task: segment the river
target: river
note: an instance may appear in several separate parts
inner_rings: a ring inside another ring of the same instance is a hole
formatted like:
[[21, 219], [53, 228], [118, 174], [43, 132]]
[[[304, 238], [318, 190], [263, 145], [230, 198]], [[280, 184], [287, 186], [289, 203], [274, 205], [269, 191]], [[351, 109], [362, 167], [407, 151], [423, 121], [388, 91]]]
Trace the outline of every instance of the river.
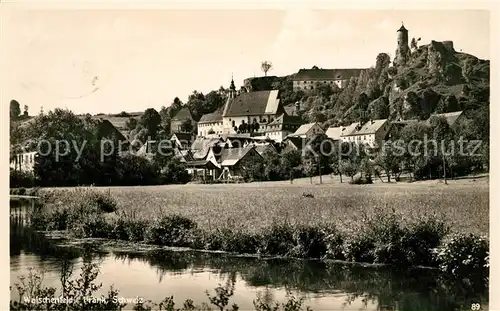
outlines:
[[[236, 279], [235, 291], [231, 301], [237, 303], [241, 310], [253, 310], [253, 301], [259, 294], [265, 301], [286, 301], [287, 290], [304, 299], [304, 305], [316, 310], [470, 310], [472, 303], [480, 303], [483, 309], [487, 308], [488, 293], [486, 288], [467, 288], [431, 269], [416, 269], [400, 271], [386, 267], [373, 267], [342, 263], [327, 263], [316, 261], [275, 259], [263, 260], [219, 254], [187, 251], [158, 250], [143, 252], [109, 250], [94, 242], [92, 248], [84, 244], [68, 245], [68, 241], [48, 238], [44, 234], [32, 230], [24, 212], [29, 206], [11, 205], [10, 230], [10, 281], [12, 286], [19, 281], [18, 277], [26, 274], [33, 268], [45, 271], [43, 285], [58, 287], [62, 265], [65, 261], [73, 264], [77, 275], [85, 260], [99, 263], [100, 273], [97, 279], [103, 286], [99, 293], [106, 294], [111, 285], [119, 290], [119, 297], [128, 298], [140, 297], [159, 303], [167, 296], [174, 296], [174, 300], [179, 307], [188, 298], [198, 304], [208, 301], [205, 291], [213, 293], [213, 289], [232, 277]], [[17, 291], [11, 290], [11, 299], [17, 299]]]

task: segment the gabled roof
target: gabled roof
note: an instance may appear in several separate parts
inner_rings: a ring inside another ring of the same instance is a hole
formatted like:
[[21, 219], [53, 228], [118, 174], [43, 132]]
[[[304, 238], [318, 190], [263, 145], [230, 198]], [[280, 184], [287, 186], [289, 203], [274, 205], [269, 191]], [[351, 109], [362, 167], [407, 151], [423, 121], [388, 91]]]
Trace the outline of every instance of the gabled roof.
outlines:
[[186, 106], [182, 107], [172, 119], [174, 121], [179, 121], [187, 119], [193, 119], [193, 117], [188, 107]]
[[190, 150], [179, 150], [178, 148], [174, 148], [174, 157], [179, 159], [183, 163], [194, 160], [191, 153]]
[[326, 132], [325, 134], [331, 139], [338, 140], [342, 135], [342, 127], [329, 127]]
[[222, 166], [234, 166], [252, 150], [256, 147], [252, 146], [247, 146], [249, 147], [239, 148], [235, 148], [225, 149], [222, 151], [220, 160]]
[[191, 150], [194, 159], [204, 159], [207, 155], [210, 149], [210, 148], [218, 146], [222, 140], [221, 138], [208, 138], [198, 137], [193, 143], [191, 146]]
[[301, 69], [297, 72], [293, 78], [294, 81], [303, 81], [308, 80], [306, 81], [317, 80], [344, 80], [349, 79], [352, 77], [358, 77], [362, 71], [367, 69], [356, 69]]
[[172, 133], [171, 140], [175, 139], [174, 138], [174, 137], [178, 139], [179, 141], [190, 142], [193, 140], [193, 135], [190, 133], [174, 133], [173, 135]]
[[358, 122], [354, 122], [347, 126], [342, 126], [341, 129], [341, 136], [348, 136], [352, 134], [355, 130], [357, 125], [359, 124]]
[[313, 128], [314, 125], [319, 125], [318, 123], [314, 122], [315, 123], [310, 123], [301, 125], [296, 131], [296, 132], [292, 134], [295, 136], [308, 134], [306, 133]]
[[[365, 135], [374, 134], [387, 123], [388, 119], [382, 119], [378, 120], [372, 120], [365, 123], [358, 129], [355, 127], [354, 130], [349, 133], [344, 134], [343, 136]], [[358, 124], [354, 122], [355, 126], [357, 125]]]
[[222, 110], [218, 110], [218, 111], [211, 113], [203, 115], [198, 123], [205, 123], [218, 122], [222, 122], [223, 118], [222, 117]]
[[265, 91], [245, 92], [240, 94], [233, 98], [229, 98], [224, 109], [223, 114], [224, 117], [271, 114], [277, 114], [280, 109], [280, 104], [278, 96], [279, 94], [279, 90], [274, 90], [270, 91]]
[[307, 138], [305, 138], [297, 136], [287, 136], [283, 141], [286, 143], [295, 147], [299, 150], [303, 150], [302, 149], [307, 143]]
[[435, 116], [440, 117], [444, 117], [447, 121], [450, 126], [452, 126], [463, 113], [463, 111], [456, 111], [458, 112], [453, 112], [438, 114], [431, 115], [427, 121], [428, 123], [432, 117]]
[[207, 160], [193, 160], [191, 161], [186, 161], [185, 163], [187, 167], [196, 168], [210, 169], [214, 169], [218, 167], [211, 161]]
[[264, 145], [262, 144], [255, 145], [255, 150], [262, 156], [266, 151], [270, 151], [276, 153], [277, 153], [277, 151], [273, 144], [269, 143]]

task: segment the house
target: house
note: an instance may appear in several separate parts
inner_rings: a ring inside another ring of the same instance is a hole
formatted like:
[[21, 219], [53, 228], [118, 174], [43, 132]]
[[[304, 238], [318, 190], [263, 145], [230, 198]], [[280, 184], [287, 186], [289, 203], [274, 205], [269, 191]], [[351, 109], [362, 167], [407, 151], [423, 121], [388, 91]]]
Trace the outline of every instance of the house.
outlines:
[[219, 175], [221, 167], [219, 161], [221, 153], [224, 149], [217, 145], [207, 147], [206, 152], [203, 150], [199, 153], [193, 155], [189, 160], [185, 162], [186, 168], [188, 173], [195, 179], [201, 177], [205, 182], [207, 179], [211, 179], [215, 180], [218, 175]]
[[172, 141], [172, 146], [178, 148], [182, 149], [186, 149], [190, 148], [191, 145], [194, 140], [195, 136], [190, 133], [173, 133], [170, 139], [171, 143]]
[[324, 130], [322, 129], [318, 123], [307, 123], [309, 124], [304, 124], [302, 125], [292, 134], [290, 136], [302, 137], [305, 138], [310, 137], [321, 134], [325, 134]]
[[222, 109], [220, 109], [213, 113], [203, 115], [197, 124], [198, 132], [197, 130], [198, 136], [207, 137], [215, 136], [220, 135], [224, 133], [223, 124]]
[[387, 119], [381, 119], [379, 120], [371, 120], [362, 124], [357, 122], [352, 124], [347, 128], [343, 132], [341, 137], [343, 142], [352, 142], [363, 143], [373, 147], [378, 144], [385, 140], [390, 130], [391, 126]]
[[239, 148], [223, 149], [220, 159], [220, 165], [222, 169], [222, 173], [220, 174], [219, 179], [227, 180], [230, 179], [237, 179], [242, 178], [244, 171], [251, 165], [256, 161], [262, 161], [263, 159], [261, 155], [256, 151], [255, 146], [248, 146], [243, 148]]
[[294, 75], [292, 79], [293, 83], [293, 90], [296, 91], [298, 90], [309, 91], [314, 89], [318, 83], [330, 85], [335, 85], [340, 88], [344, 88], [348, 82], [350, 78], [354, 77], [358, 77], [364, 69], [321, 69], [315, 66], [311, 69], [301, 69]]
[[185, 106], [179, 110], [175, 116], [171, 119], [170, 130], [171, 133], [180, 133], [191, 132], [191, 130], [184, 127], [185, 122], [191, 122], [192, 129], [196, 129], [196, 122], [190, 110], [187, 106]]
[[10, 162], [10, 167], [12, 170], [30, 173], [33, 173], [34, 171], [35, 164], [38, 153], [35, 151], [31, 152], [25, 152], [13, 155]]
[[191, 152], [194, 160], [202, 160], [206, 159], [210, 151], [214, 149], [214, 147], [217, 152], [220, 148], [221, 149], [227, 148], [227, 143], [220, 137], [215, 138], [211, 138], [197, 137], [191, 146]]
[[325, 133], [327, 137], [333, 140], [341, 140], [342, 132], [342, 128], [344, 128], [340, 126], [338, 127], [332, 127], [332, 126], [328, 128]]
[[277, 142], [281, 142], [284, 138], [293, 133], [302, 125], [301, 119], [297, 116], [292, 116], [285, 113], [277, 118], [273, 121], [268, 124], [266, 128], [266, 137], [273, 140]]

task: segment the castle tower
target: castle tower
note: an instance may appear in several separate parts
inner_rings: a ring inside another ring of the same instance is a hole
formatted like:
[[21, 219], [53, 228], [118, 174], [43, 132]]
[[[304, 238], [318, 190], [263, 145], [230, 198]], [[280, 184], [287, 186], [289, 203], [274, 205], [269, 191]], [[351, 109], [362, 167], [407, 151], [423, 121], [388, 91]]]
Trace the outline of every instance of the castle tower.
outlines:
[[394, 64], [398, 66], [405, 65], [408, 60], [410, 55], [410, 51], [408, 43], [408, 30], [405, 28], [403, 22], [400, 28], [397, 32], [397, 47], [394, 60]]

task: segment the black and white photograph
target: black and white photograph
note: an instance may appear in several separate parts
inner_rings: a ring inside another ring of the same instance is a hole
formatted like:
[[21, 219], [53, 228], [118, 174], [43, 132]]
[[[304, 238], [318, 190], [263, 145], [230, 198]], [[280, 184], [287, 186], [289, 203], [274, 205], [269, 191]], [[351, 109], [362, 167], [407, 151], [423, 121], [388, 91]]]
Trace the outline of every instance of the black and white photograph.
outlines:
[[442, 9], [437, 3], [411, 7], [370, 4], [365, 6], [268, 4], [179, 3], [171, 6], [140, 6], [140, 2], [115, 2], [108, 6], [54, 3], [0, 4], [0, 64], [2, 108], [10, 107], [9, 121], [3, 122], [6, 169], [9, 149], [9, 218], [9, 240], [4, 247], [9, 253], [9, 288], [1, 310], [40, 310], [297, 311], [301, 310], [436, 311], [499, 310], [490, 281], [490, 245], [494, 224], [490, 227], [490, 176], [495, 160], [489, 133], [495, 134], [491, 101], [497, 101], [489, 85], [498, 85], [498, 73], [489, 66], [497, 61], [494, 21], [499, 2], [463, 8], [450, 2]]

